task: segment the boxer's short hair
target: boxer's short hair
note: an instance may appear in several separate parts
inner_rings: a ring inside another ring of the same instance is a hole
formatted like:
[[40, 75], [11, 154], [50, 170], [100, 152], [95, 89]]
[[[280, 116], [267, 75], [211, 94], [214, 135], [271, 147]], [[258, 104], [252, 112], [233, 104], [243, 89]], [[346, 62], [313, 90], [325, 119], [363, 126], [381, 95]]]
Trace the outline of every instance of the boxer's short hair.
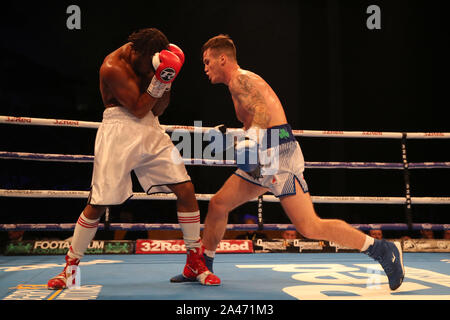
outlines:
[[202, 46], [201, 52], [202, 58], [204, 53], [204, 52], [209, 49], [216, 51], [218, 52], [216, 53], [224, 53], [231, 58], [232, 58], [237, 61], [236, 54], [236, 48], [232, 39], [228, 35], [224, 34], [220, 34], [220, 35], [214, 37], [210, 39]]
[[137, 52], [145, 56], [153, 56], [155, 53], [168, 48], [169, 42], [166, 36], [159, 30], [155, 28], [145, 28], [134, 32], [128, 37], [128, 41], [132, 43], [132, 48]]

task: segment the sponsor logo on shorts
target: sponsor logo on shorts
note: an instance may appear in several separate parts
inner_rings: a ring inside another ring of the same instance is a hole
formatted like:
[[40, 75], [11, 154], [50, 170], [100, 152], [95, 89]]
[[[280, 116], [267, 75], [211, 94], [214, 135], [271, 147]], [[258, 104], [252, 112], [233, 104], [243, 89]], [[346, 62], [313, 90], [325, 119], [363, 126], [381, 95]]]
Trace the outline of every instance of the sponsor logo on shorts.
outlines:
[[280, 139], [284, 139], [289, 138], [289, 134], [287, 130], [286, 132], [286, 130], [282, 128], [279, 133], [279, 135]]

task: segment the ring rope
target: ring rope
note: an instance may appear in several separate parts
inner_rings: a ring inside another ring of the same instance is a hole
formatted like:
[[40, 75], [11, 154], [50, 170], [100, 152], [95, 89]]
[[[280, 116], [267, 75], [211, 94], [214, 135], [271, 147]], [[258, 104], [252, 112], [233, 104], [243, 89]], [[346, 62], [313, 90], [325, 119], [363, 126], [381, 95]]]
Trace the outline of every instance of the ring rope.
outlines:
[[[16, 152], [0, 151], [0, 159], [31, 160], [35, 161], [62, 162], [92, 163], [94, 160], [94, 156], [88, 155], [77, 155], [55, 154], [34, 153]], [[404, 170], [404, 164], [400, 163], [370, 162], [305, 162], [305, 167], [308, 168], [335, 169], [391, 169]], [[235, 166], [236, 164], [235, 160], [198, 159], [183, 159], [185, 165], [227, 166]], [[450, 168], [450, 162], [423, 162], [419, 163], [408, 163], [410, 169], [439, 169]]]
[[[61, 190], [26, 190], [0, 189], [0, 197], [40, 198], [68, 198], [79, 199], [88, 198], [90, 191]], [[405, 204], [405, 197], [382, 197], [360, 196], [311, 196], [313, 203], [320, 203], [355, 204]], [[130, 200], [175, 200], [177, 199], [176, 195], [171, 193], [167, 194], [161, 193], [149, 195], [142, 192], [135, 192]], [[411, 204], [450, 204], [450, 197], [411, 197]], [[215, 194], [196, 194], [197, 201], [209, 201]], [[279, 202], [279, 199], [272, 195], [264, 195], [262, 198], [264, 202]], [[257, 197], [251, 200], [251, 202], [258, 202]]]
[[[10, 231], [14, 230], [21, 231], [69, 231], [74, 230], [76, 223], [63, 223], [29, 224], [25, 223], [23, 224], [0, 224], [0, 231]], [[180, 225], [176, 224], [128, 223], [109, 223], [109, 230], [145, 231], [158, 230], [181, 230]], [[361, 230], [367, 230], [376, 229], [398, 231], [408, 230], [407, 224], [401, 223], [379, 223], [375, 224], [350, 224], [354, 227]], [[433, 230], [437, 231], [450, 230], [450, 224], [441, 224], [415, 223], [411, 226], [413, 230]], [[227, 230], [238, 231], [253, 231], [258, 230], [258, 224], [227, 224]], [[264, 230], [278, 231], [291, 230], [296, 230], [294, 224], [264, 224]], [[106, 226], [102, 223], [98, 223], [99, 230], [104, 230]], [[204, 223], [199, 226], [204, 229]]]
[[[450, 133], [436, 132], [413, 132], [409, 133], [389, 132], [349, 131], [293, 130], [294, 136], [313, 137], [348, 138], [379, 138], [400, 139], [402, 143], [402, 152], [404, 152], [406, 139], [450, 139]], [[312, 201], [316, 203], [353, 203], [376, 204], [398, 204], [405, 205], [410, 208], [411, 204], [450, 204], [450, 197], [411, 197], [408, 193], [405, 201], [405, 197], [359, 197], [349, 196], [345, 197], [323, 196], [312, 196]], [[378, 168], [385, 169], [400, 169], [404, 171], [408, 169], [439, 168], [449, 168], [449, 162], [438, 162], [408, 163], [403, 156], [403, 163], [359, 162], [313, 162], [305, 163], [306, 168], [331, 168], [374, 169]], [[85, 121], [52, 119], [0, 116], [0, 123], [11, 124], [90, 128], [98, 128], [101, 123]], [[0, 190], [0, 196], [10, 197], [53, 198], [86, 198], [90, 195], [88, 191], [35, 190]], [[0, 152], [0, 159], [13, 159], [47, 161], [89, 162], [93, 162], [93, 156], [71, 155], [58, 155], [5, 152]], [[185, 164], [192, 165], [234, 166], [236, 161], [209, 159], [184, 159]], [[207, 127], [162, 125], [163, 129], [168, 132], [179, 130], [196, 133], [205, 132], [213, 128]], [[134, 193], [132, 199], [153, 200], [175, 200], [176, 196], [172, 194], [160, 194], [148, 195], [144, 193]], [[268, 195], [250, 201], [278, 202], [279, 198]], [[210, 200], [213, 195], [209, 194], [196, 194], [197, 200]], [[408, 219], [404, 230], [412, 230], [416, 226]], [[113, 224], [105, 221], [105, 226], [109, 229]], [[231, 132], [241, 129], [227, 129]], [[406, 186], [409, 187], [409, 182], [405, 180]]]
[[[407, 139], [450, 139], [450, 133], [442, 132], [411, 132], [407, 133], [393, 132], [359, 131], [336, 131], [314, 130], [292, 130], [294, 136], [312, 137], [357, 138], [379, 138], [402, 139], [405, 133]], [[50, 126], [88, 128], [97, 128], [100, 126], [100, 122], [83, 121], [75, 120], [52, 119], [6, 116], [0, 115], [0, 123], [8, 124], [27, 125]], [[202, 127], [175, 125], [161, 125], [166, 131], [171, 132], [177, 130], [185, 130], [189, 132], [204, 132], [209, 130], [213, 127]], [[240, 130], [235, 128], [230, 128], [229, 131]]]

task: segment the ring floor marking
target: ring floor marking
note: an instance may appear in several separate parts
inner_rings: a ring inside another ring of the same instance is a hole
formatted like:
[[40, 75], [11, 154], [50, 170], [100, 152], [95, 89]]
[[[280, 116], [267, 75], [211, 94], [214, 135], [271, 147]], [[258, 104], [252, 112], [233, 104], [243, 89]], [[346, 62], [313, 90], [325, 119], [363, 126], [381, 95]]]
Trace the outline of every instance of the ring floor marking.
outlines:
[[81, 276], [81, 286], [77, 289], [51, 291], [46, 288], [47, 280], [61, 272], [65, 262], [63, 256], [0, 256], [0, 299], [5, 300], [210, 300], [426, 300], [450, 300], [450, 253], [404, 253], [404, 259], [406, 274], [404, 282], [397, 291], [389, 291], [386, 277], [379, 264], [362, 253], [288, 253], [263, 253], [261, 254], [218, 254], [215, 259], [214, 271], [222, 280], [222, 285], [209, 287], [194, 283], [170, 283], [169, 278], [180, 273], [187, 258], [183, 254], [155, 255], [86, 255], [80, 264]]

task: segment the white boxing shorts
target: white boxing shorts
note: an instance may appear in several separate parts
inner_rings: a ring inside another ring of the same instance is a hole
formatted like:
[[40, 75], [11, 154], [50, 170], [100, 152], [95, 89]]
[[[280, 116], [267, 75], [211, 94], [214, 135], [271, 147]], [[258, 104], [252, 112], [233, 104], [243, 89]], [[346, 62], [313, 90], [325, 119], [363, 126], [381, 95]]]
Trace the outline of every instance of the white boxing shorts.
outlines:
[[296, 194], [295, 180], [297, 180], [303, 192], [305, 193], [309, 192], [308, 187], [303, 175], [304, 169], [304, 158], [299, 144], [296, 140], [289, 123], [267, 129], [262, 140], [263, 141], [258, 148], [259, 157], [266, 165], [262, 164], [260, 174], [256, 176], [239, 169], [236, 170], [234, 174], [247, 181], [262, 187], [268, 188], [277, 198]]
[[169, 137], [161, 126], [157, 117], [150, 111], [142, 120], [134, 116], [126, 109], [118, 106], [105, 109], [102, 122], [97, 132], [95, 143], [94, 163], [91, 190], [88, 203], [92, 205], [114, 205], [121, 204], [131, 197], [133, 193], [132, 186], [131, 171], [134, 170], [140, 184], [147, 194], [158, 193], [168, 193], [172, 191], [166, 186], [189, 181], [191, 180], [182, 161], [173, 161], [174, 157], [179, 160], [181, 156]]

